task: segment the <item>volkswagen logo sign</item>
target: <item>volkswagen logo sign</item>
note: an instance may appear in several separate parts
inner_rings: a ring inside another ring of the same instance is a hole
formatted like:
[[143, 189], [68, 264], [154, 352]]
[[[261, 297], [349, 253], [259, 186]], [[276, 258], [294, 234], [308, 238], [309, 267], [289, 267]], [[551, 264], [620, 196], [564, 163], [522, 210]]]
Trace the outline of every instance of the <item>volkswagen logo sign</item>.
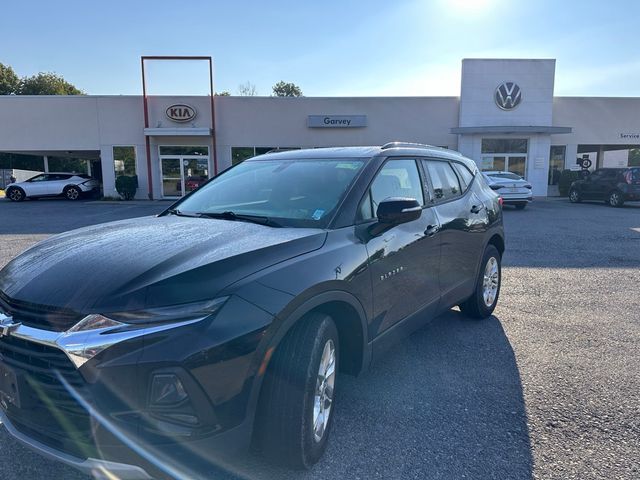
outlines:
[[522, 99], [521, 90], [519, 86], [514, 82], [507, 81], [500, 84], [495, 91], [495, 101], [498, 107], [503, 110], [512, 110], [520, 104]]

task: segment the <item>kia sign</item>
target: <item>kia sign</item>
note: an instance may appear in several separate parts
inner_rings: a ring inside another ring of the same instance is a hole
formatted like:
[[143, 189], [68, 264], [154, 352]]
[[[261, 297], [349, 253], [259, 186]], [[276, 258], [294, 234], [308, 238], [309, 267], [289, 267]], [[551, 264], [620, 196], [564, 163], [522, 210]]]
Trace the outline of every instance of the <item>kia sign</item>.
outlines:
[[184, 104], [174, 104], [167, 107], [166, 112], [166, 116], [170, 119], [176, 122], [187, 122], [194, 119], [196, 116], [196, 111], [194, 107]]
[[347, 128], [366, 127], [367, 123], [367, 119], [366, 115], [309, 115], [308, 118], [307, 124], [309, 128]]
[[507, 81], [498, 86], [495, 92], [495, 101], [498, 107], [503, 110], [511, 110], [518, 106], [522, 100], [521, 89], [516, 83]]

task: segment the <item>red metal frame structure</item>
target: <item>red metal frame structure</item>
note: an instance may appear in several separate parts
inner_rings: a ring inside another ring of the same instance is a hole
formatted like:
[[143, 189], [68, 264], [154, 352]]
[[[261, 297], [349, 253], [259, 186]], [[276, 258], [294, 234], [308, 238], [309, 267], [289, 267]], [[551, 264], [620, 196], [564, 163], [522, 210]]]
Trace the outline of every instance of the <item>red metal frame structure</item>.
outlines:
[[[211, 120], [212, 152], [214, 176], [218, 173], [216, 142], [215, 115], [213, 81], [213, 64], [211, 56], [141, 56], [142, 83], [143, 91], [144, 119], [145, 129], [149, 127], [148, 101], [147, 100], [145, 69], [145, 61], [173, 61], [177, 60], [202, 61], [208, 61], [209, 65], [209, 80], [210, 92]], [[150, 200], [153, 199], [152, 178], [151, 167], [150, 142], [149, 135], [145, 135], [147, 164], [148, 188], [148, 195]]]

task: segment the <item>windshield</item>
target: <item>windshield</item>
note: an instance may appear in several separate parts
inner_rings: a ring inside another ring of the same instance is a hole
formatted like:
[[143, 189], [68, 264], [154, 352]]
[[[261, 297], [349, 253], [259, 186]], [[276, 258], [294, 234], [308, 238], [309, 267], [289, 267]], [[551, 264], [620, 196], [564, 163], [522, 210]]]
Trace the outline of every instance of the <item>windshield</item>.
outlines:
[[203, 215], [230, 212], [239, 215], [267, 217], [283, 226], [324, 228], [354, 179], [364, 164], [364, 159], [327, 159], [297, 159], [246, 161], [222, 174], [181, 202], [176, 206], [182, 214], [199, 214]]
[[486, 174], [489, 176], [495, 178], [505, 179], [516, 180], [522, 180], [522, 177], [516, 174], [508, 172], [503, 172], [505, 173], [492, 173]]

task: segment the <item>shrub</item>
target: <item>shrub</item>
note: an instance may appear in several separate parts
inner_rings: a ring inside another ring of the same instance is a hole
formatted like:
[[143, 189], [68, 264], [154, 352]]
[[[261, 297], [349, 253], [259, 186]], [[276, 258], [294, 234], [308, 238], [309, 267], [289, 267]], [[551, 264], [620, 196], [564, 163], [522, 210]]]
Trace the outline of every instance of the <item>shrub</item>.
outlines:
[[569, 189], [573, 181], [580, 179], [583, 175], [581, 171], [574, 171], [566, 169], [561, 172], [558, 185], [560, 196], [564, 197], [568, 196]]
[[116, 177], [115, 187], [117, 191], [121, 196], [125, 200], [132, 200], [135, 196], [136, 191], [138, 186], [137, 176], [123, 176], [125, 175]]

